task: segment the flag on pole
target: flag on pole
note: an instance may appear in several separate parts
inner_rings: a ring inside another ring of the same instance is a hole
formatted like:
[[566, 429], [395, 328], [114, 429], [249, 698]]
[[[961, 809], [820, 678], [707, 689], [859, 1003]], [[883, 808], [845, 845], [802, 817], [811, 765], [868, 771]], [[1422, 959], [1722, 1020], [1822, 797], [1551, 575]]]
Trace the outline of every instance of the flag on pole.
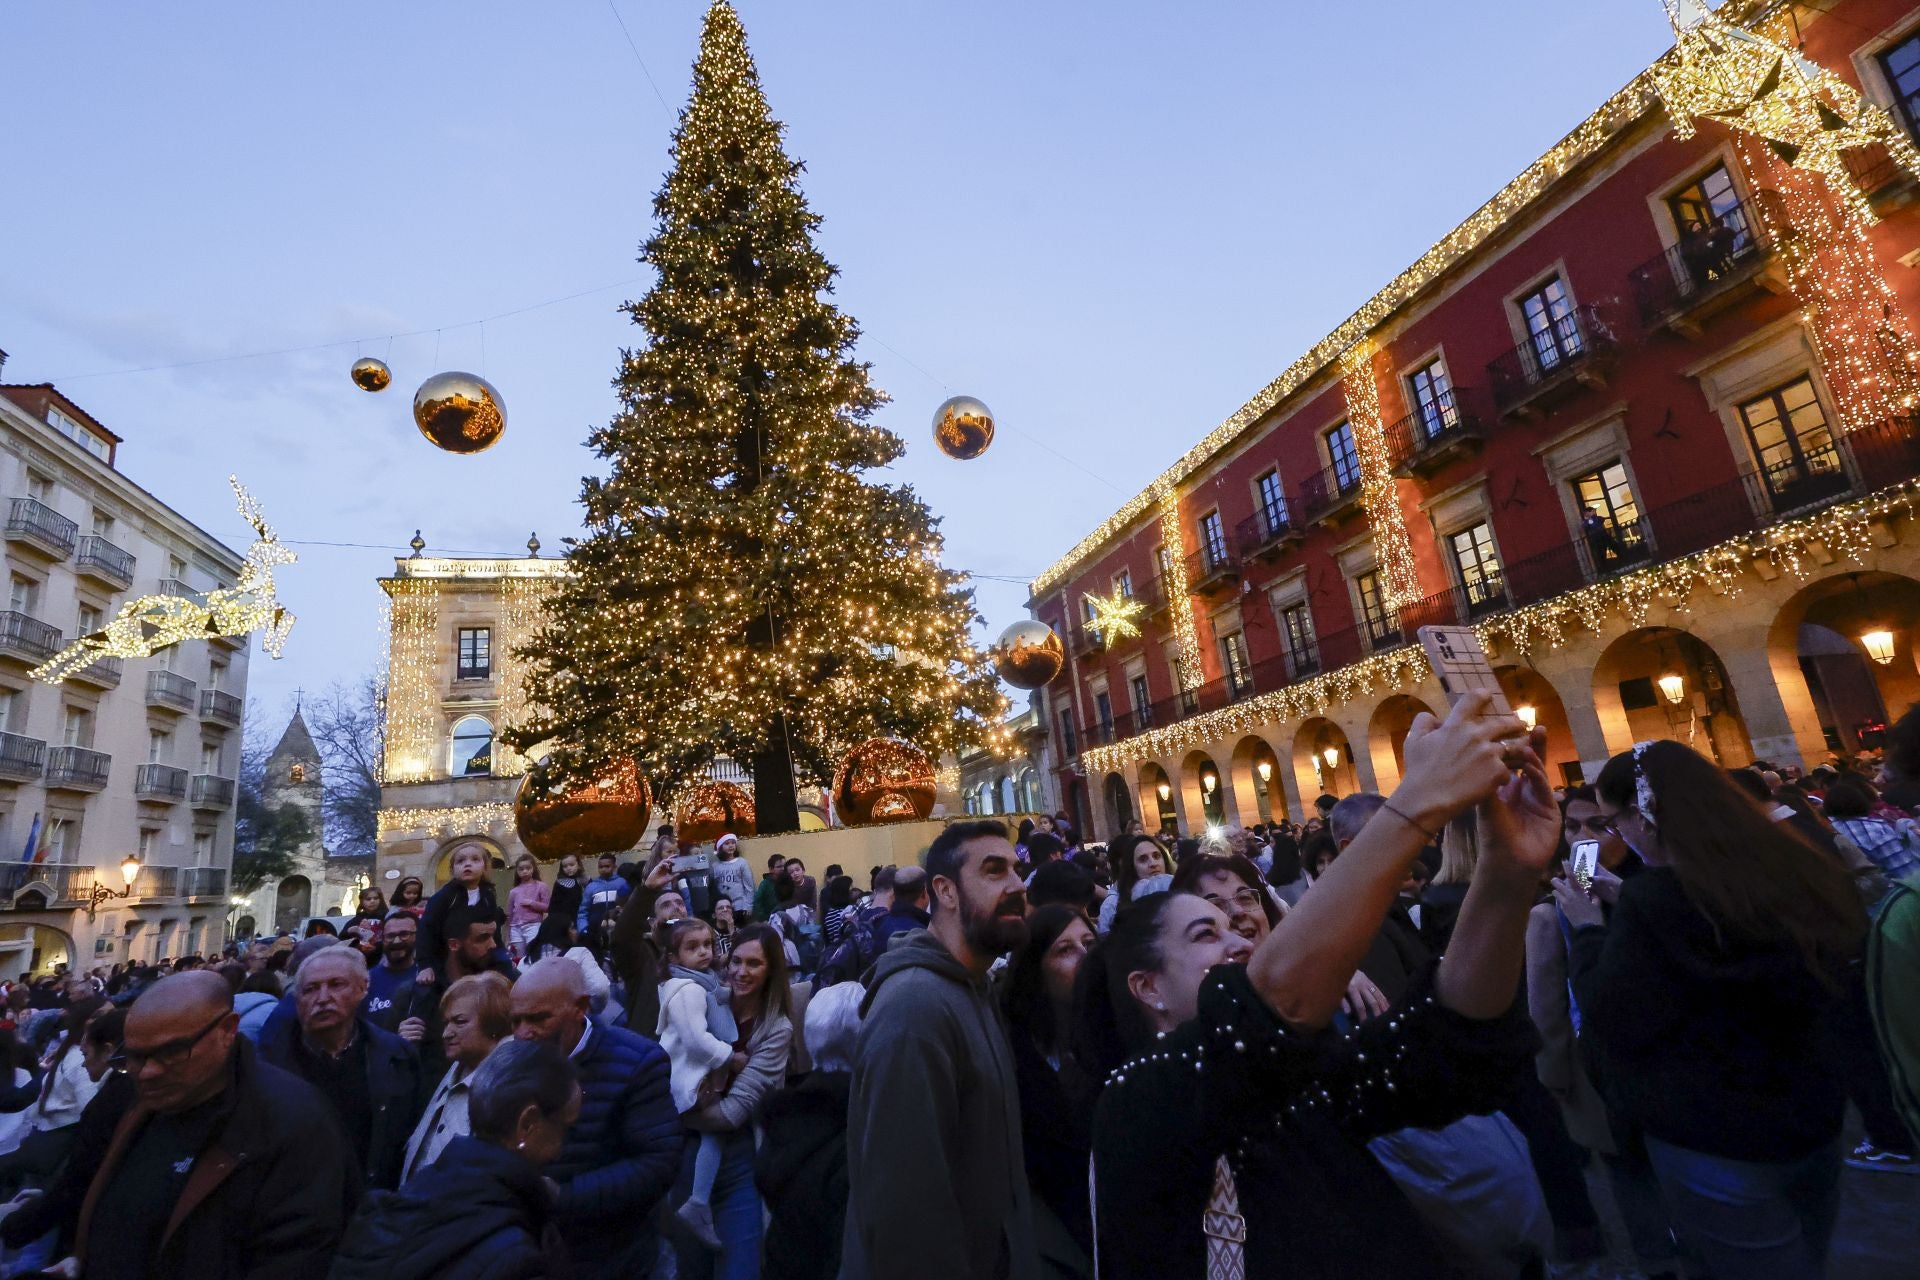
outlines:
[[45, 850], [37, 848], [41, 825], [41, 814], [35, 813], [22, 855], [22, 862], [38, 863], [44, 855]]

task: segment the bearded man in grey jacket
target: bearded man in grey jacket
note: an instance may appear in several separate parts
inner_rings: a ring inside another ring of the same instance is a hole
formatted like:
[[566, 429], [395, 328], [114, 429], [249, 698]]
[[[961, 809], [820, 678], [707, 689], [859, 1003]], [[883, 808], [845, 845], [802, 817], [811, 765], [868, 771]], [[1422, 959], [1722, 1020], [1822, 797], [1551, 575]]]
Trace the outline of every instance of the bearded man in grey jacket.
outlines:
[[934, 840], [925, 857], [932, 899], [931, 927], [899, 935], [868, 977], [849, 1108], [848, 1167], [850, 1190], [840, 1275], [843, 1280], [1026, 1280], [1039, 1274], [1030, 1195], [1024, 1169], [1018, 1092], [1012, 1050], [986, 978], [994, 959], [1026, 941], [1024, 886], [1006, 830], [994, 821], [951, 824]]

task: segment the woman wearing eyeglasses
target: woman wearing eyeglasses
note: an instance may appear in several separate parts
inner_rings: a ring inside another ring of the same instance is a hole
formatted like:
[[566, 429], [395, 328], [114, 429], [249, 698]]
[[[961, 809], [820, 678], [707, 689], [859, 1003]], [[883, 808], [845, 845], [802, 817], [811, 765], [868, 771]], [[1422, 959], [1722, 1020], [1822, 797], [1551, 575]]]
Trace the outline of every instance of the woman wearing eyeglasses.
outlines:
[[1754, 1280], [1821, 1275], [1837, 1217], [1844, 1091], [1834, 1069], [1831, 1027], [1850, 967], [1858, 963], [1867, 917], [1846, 867], [1756, 809], [1713, 763], [1676, 741], [1645, 742], [1609, 761], [1596, 782], [1598, 807], [1612, 829], [1649, 865], [1620, 889], [1613, 911], [1566, 879], [1554, 881], [1555, 896], [1573, 931], [1570, 955], [1572, 997], [1581, 1012], [1581, 1041], [1593, 1053], [1603, 1094], [1622, 1116], [1641, 1128], [1673, 1220], [1716, 1275]]

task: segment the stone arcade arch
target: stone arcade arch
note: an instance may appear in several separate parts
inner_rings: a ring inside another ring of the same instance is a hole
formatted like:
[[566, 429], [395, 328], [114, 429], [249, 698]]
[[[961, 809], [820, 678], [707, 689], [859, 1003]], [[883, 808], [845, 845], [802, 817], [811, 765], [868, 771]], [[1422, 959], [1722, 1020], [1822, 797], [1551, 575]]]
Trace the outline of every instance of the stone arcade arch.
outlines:
[[1594, 667], [1592, 690], [1595, 710], [1610, 754], [1626, 750], [1637, 740], [1666, 737], [1686, 744], [1725, 767], [1737, 767], [1753, 760], [1751, 741], [1723, 660], [1710, 646], [1687, 632], [1657, 625], [1628, 632], [1607, 645]]

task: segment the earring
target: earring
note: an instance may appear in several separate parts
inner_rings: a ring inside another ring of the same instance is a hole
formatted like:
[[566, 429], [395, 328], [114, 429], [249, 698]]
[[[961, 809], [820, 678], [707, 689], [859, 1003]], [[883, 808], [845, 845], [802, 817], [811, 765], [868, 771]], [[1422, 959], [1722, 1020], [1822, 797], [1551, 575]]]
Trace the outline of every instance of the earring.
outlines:
[[1167, 1009], [1163, 1002], [1155, 1002], [1155, 1009], [1158, 1011], [1163, 1012]]
[[516, 1143], [516, 1151], [524, 1151], [526, 1143], [523, 1141]]

